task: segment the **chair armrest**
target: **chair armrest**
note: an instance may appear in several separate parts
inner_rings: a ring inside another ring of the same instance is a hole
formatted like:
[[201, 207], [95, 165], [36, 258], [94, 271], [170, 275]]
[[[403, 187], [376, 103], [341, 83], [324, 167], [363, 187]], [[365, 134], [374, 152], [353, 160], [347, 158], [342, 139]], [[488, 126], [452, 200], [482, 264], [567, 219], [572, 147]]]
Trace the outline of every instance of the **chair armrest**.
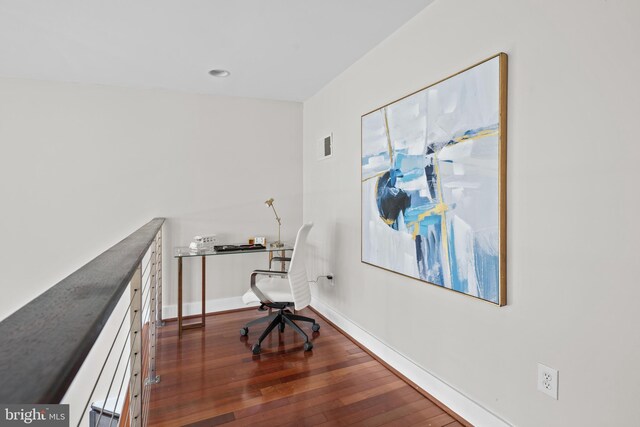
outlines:
[[287, 272], [279, 272], [267, 270], [254, 270], [251, 275], [251, 288], [254, 294], [259, 298], [262, 303], [272, 303], [260, 290], [257, 286], [256, 281], [256, 277], [259, 275], [274, 275], [279, 276], [283, 278], [287, 276]]
[[269, 261], [269, 269], [273, 268], [271, 267], [273, 262], [289, 262], [291, 261], [291, 257], [275, 256], [276, 257], [272, 257]]
[[286, 277], [288, 273], [286, 272], [277, 271], [265, 270], [254, 270], [252, 273], [252, 278], [258, 275], [275, 275], [283, 277]]

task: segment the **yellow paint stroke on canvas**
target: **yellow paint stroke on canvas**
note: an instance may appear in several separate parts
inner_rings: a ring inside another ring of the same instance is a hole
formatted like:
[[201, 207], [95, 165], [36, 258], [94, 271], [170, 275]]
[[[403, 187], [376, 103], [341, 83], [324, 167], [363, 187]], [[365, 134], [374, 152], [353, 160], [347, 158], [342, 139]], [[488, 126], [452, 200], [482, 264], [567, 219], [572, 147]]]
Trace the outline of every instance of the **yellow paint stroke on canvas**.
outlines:
[[497, 136], [500, 132], [496, 129], [487, 129], [472, 135], [463, 135], [459, 137], [454, 139], [453, 141], [457, 143], [466, 141], [468, 140], [479, 139], [490, 136]]
[[[363, 183], [369, 180], [374, 178], [378, 178], [382, 176], [389, 171], [383, 171], [376, 174], [361, 180]], [[376, 188], [377, 190], [377, 187]]]
[[388, 149], [390, 162], [390, 168], [393, 168], [393, 149], [391, 140], [389, 127], [387, 115], [387, 109], [386, 107], [382, 109], [383, 113], [384, 120], [385, 126], [385, 130], [387, 138]]
[[[443, 251], [444, 253], [443, 255], [447, 262], [447, 268], [449, 265], [448, 236], [447, 231], [445, 213], [448, 209], [443, 201], [443, 195], [441, 179], [438, 160], [437, 153], [434, 153], [434, 163], [436, 170], [438, 196], [439, 200], [439, 204], [445, 205], [446, 209], [443, 210], [441, 214], [441, 230]], [[444, 265], [443, 268], [444, 271]]]

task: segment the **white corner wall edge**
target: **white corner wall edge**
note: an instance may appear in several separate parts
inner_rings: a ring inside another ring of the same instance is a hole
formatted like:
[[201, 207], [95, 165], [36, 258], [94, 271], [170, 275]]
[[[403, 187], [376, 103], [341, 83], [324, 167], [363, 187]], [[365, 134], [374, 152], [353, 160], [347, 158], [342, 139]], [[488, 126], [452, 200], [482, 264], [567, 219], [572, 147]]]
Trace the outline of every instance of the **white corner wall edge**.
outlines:
[[[328, 305], [314, 297], [311, 304], [314, 309], [331, 321], [372, 352], [460, 416], [475, 426], [482, 427], [506, 427], [512, 425], [472, 400], [448, 384], [415, 363], [404, 355], [395, 350]], [[319, 342], [318, 351], [322, 348]]]
[[[242, 300], [242, 297], [231, 297], [229, 298], [212, 299], [206, 301], [205, 308], [206, 313], [213, 313], [223, 311], [243, 308], [247, 307]], [[201, 314], [201, 302], [191, 302], [183, 304], [183, 316]], [[163, 306], [163, 319], [177, 318], [177, 305], [170, 305], [168, 306]]]

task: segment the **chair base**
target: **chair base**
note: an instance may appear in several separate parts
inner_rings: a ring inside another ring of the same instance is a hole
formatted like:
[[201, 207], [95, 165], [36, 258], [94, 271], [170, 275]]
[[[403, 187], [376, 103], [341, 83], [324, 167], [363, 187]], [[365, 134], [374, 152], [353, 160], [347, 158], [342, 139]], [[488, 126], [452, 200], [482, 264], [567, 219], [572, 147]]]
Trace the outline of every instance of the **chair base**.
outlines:
[[294, 314], [288, 308], [293, 304], [287, 303], [273, 303], [266, 306], [279, 311], [249, 322], [240, 330], [240, 334], [244, 336], [248, 335], [249, 327], [261, 323], [270, 322], [266, 329], [262, 333], [258, 340], [252, 347], [253, 354], [259, 354], [261, 350], [261, 344], [266, 337], [278, 326], [280, 332], [284, 332], [286, 324], [305, 339], [304, 350], [308, 351], [312, 349], [313, 345], [309, 340], [307, 335], [294, 321], [299, 321], [312, 323], [312, 330], [315, 332], [319, 330], [320, 326], [314, 319], [307, 317]]

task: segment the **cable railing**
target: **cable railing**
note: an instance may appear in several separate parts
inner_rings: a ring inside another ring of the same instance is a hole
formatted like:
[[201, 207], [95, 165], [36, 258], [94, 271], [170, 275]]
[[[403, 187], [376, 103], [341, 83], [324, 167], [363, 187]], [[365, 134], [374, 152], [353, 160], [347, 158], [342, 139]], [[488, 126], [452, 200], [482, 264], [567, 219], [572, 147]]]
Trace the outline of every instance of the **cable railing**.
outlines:
[[156, 341], [157, 327], [162, 325], [162, 234], [163, 218], [156, 218], [60, 282], [0, 323], [0, 336], [2, 340], [0, 351], [0, 402], [26, 404], [69, 404], [70, 426], [146, 426], [149, 418], [149, 404], [152, 388], [160, 379], [156, 369]]

